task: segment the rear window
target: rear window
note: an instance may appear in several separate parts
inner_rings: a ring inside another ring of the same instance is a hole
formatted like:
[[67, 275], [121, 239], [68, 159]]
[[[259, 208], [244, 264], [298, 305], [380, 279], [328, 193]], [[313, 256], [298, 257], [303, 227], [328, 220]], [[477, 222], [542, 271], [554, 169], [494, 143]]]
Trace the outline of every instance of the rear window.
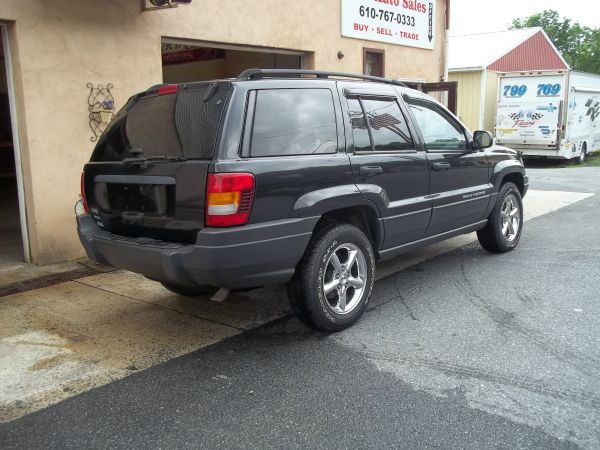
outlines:
[[292, 155], [305, 155], [335, 153], [337, 149], [337, 128], [332, 93], [327, 89], [277, 89], [256, 91], [256, 103], [250, 152], [251, 157], [262, 157]]
[[[171, 156], [192, 159], [211, 159], [215, 150], [222, 114], [226, 106], [230, 91], [229, 86], [221, 86], [210, 100], [205, 103], [204, 98], [207, 86], [169, 95], [143, 97], [130, 103], [118, 113], [100, 139], [92, 155], [91, 161], [119, 161], [129, 157]], [[138, 149], [143, 152], [137, 156]]]

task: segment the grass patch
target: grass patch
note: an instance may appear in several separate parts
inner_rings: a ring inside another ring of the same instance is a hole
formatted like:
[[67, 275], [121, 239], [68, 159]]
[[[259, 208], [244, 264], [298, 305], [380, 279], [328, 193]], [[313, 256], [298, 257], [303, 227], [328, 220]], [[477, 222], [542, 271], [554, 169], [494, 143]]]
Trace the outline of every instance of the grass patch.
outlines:
[[597, 153], [590, 155], [587, 156], [583, 166], [592, 167], [600, 167], [600, 153], [597, 152]]

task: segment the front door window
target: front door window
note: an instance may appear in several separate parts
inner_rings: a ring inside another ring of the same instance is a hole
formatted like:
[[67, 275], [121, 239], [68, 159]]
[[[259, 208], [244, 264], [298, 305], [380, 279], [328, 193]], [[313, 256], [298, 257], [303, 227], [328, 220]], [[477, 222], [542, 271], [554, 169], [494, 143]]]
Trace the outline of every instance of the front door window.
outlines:
[[427, 150], [448, 150], [465, 151], [467, 148], [467, 141], [462, 127], [456, 122], [437, 105], [431, 102], [422, 100], [411, 99], [408, 103], [421, 131], [424, 141]]

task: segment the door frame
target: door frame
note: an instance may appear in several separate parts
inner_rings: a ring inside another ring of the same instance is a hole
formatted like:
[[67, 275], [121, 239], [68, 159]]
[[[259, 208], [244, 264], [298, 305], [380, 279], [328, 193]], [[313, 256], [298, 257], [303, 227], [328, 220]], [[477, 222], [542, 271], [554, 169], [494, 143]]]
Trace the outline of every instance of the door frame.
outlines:
[[219, 42], [207, 41], [182, 38], [176, 38], [165, 36], [161, 36], [161, 43], [184, 45], [229, 50], [233, 50], [249, 52], [288, 55], [296, 56], [300, 57], [300, 69], [305, 69], [307, 61], [308, 52], [301, 51], [297, 50], [283, 49], [271, 47], [265, 47], [240, 44], [231, 44]]
[[431, 92], [447, 92], [448, 96], [448, 102], [447, 109], [457, 117], [457, 94], [458, 82], [454, 81], [446, 82], [432, 82], [432, 83], [412, 81], [409, 80], [404, 82], [411, 88], [418, 90], [427, 94]]
[[445, 82], [429, 83], [423, 83], [421, 86], [424, 93], [428, 94], [431, 92], [447, 92], [448, 98], [448, 102], [447, 109], [451, 111], [455, 115], [457, 115], [457, 88], [458, 82], [454, 81]]
[[24, 262], [31, 262], [31, 256], [28, 227], [26, 210], [25, 189], [24, 184], [22, 159], [17, 116], [16, 105], [15, 86], [13, 74], [13, 68], [8, 29], [8, 24], [4, 22], [0, 22], [0, 32], [2, 37], [2, 41], [4, 54], [4, 62], [6, 74], [10, 113], [14, 154], [18, 196], [20, 221], [24, 258]]

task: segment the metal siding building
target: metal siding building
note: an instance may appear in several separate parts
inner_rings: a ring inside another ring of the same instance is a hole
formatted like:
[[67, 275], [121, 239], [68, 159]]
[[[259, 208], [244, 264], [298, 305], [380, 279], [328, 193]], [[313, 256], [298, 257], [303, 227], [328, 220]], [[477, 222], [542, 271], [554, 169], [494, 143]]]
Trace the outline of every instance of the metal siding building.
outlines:
[[479, 109], [481, 98], [481, 72], [477, 71], [465, 71], [463, 72], [449, 72], [448, 77], [449, 81], [453, 81], [458, 83], [457, 94], [457, 114], [463, 123], [472, 129], [472, 124], [477, 124], [479, 120]]
[[540, 30], [521, 44], [488, 66], [487, 70], [499, 72], [533, 71], [560, 70], [568, 70], [569, 67], [560, 55], [545, 33]]
[[449, 37], [448, 62], [449, 81], [458, 81], [458, 116], [471, 130], [482, 129], [493, 131], [495, 124], [495, 114], [498, 97], [498, 81], [500, 74], [509, 72], [530, 71], [553, 71], [570, 70], [568, 65], [542, 29], [538, 27], [489, 33], [455, 36]]

